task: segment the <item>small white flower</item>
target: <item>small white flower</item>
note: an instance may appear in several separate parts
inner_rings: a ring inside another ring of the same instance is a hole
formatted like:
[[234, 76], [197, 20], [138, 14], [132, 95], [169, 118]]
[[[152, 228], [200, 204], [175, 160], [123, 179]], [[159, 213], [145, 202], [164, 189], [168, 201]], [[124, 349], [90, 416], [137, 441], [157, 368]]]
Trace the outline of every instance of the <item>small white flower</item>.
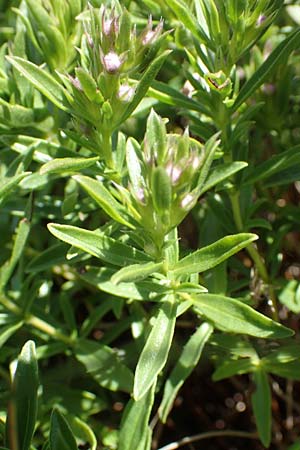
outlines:
[[108, 73], [113, 74], [117, 72], [120, 68], [123, 62], [120, 58], [114, 51], [110, 51], [108, 54], [104, 55], [102, 59], [103, 65], [105, 69]]
[[186, 210], [190, 209], [193, 205], [195, 200], [195, 198], [192, 194], [188, 194], [181, 200], [180, 207]]
[[127, 84], [124, 84], [120, 86], [117, 96], [121, 101], [126, 102], [126, 103], [131, 101], [134, 96], [135, 92], [135, 89]]

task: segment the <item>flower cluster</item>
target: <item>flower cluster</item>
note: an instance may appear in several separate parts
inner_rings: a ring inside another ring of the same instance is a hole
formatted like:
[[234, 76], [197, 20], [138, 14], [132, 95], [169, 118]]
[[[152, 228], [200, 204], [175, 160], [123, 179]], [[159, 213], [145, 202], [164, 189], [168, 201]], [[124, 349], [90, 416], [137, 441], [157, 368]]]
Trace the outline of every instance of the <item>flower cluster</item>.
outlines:
[[[80, 67], [75, 68], [74, 75], [60, 75], [66, 87], [72, 114], [76, 119], [80, 129], [89, 127], [89, 139], [94, 141], [95, 148], [101, 146], [99, 152], [109, 167], [113, 169], [113, 162], [110, 150], [103, 147], [109, 147], [106, 137], [111, 135], [130, 115], [142, 99], [161, 65], [166, 54], [157, 56], [168, 33], [162, 33], [163, 24], [161, 20], [154, 28], [151, 16], [145, 29], [138, 34], [135, 26], [133, 26], [128, 12], [116, 4], [110, 11], [103, 6], [99, 10], [92, 7], [78, 18], [83, 21], [83, 26], [85, 31], [79, 51], [81, 62]], [[135, 81], [136, 77], [140, 81]]]
[[127, 164], [129, 175], [128, 189], [131, 195], [131, 202], [136, 210], [139, 224], [150, 236], [158, 249], [163, 245], [163, 238], [168, 232], [179, 224], [197, 201], [199, 194], [199, 181], [205, 154], [205, 148], [197, 141], [189, 137], [187, 129], [183, 135], [167, 134], [164, 121], [152, 110], [147, 123], [147, 129], [142, 146], [132, 139], [127, 142]]

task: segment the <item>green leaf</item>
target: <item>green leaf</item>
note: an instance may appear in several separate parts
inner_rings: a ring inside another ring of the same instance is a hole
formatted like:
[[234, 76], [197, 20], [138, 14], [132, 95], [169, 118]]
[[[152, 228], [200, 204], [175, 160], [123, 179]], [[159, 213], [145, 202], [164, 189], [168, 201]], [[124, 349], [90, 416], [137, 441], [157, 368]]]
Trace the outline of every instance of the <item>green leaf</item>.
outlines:
[[19, 182], [24, 178], [31, 174], [31, 172], [22, 172], [24, 173], [13, 175], [15, 176], [9, 177], [5, 177], [1, 179], [0, 184], [0, 201], [1, 203], [2, 199], [6, 197], [14, 188], [18, 186]]
[[290, 280], [286, 285], [279, 295], [278, 297], [281, 303], [285, 305], [291, 311], [295, 313], [295, 314], [299, 314], [300, 312], [300, 283], [296, 280]]
[[10, 337], [15, 334], [17, 330], [18, 330], [22, 327], [23, 323], [23, 321], [17, 320], [14, 321], [0, 328], [0, 349]]
[[287, 378], [293, 380], [300, 380], [300, 363], [299, 359], [297, 360], [292, 361], [288, 362], [279, 362], [277, 363], [273, 361], [269, 361], [266, 357], [266, 359], [263, 359], [263, 366], [266, 371], [283, 378]]
[[48, 226], [49, 231], [57, 238], [98, 258], [113, 265], [121, 266], [125, 266], [129, 264], [139, 263], [144, 263], [149, 261], [150, 257], [137, 249], [122, 243], [112, 238], [108, 237], [103, 233], [96, 231], [91, 231], [72, 226], [50, 223]]
[[195, 16], [190, 9], [188, 5], [180, 0], [166, 0], [166, 4], [170, 7], [180, 21], [194, 36], [200, 42], [204, 43], [210, 47], [210, 42], [208, 37], [199, 23], [196, 21]]
[[86, 369], [101, 386], [114, 391], [121, 390], [127, 392], [132, 392], [133, 382], [133, 375], [129, 368], [123, 364], [115, 352], [109, 347], [98, 342], [82, 339], [77, 341], [74, 347], [74, 353], [76, 358], [84, 365]]
[[153, 404], [156, 384], [156, 379], [153, 379], [152, 386], [141, 399], [137, 400], [131, 399], [125, 408], [122, 419], [119, 437], [118, 450], [145, 450], [149, 433], [148, 428], [148, 422]]
[[43, 251], [31, 260], [25, 269], [27, 273], [28, 272], [37, 272], [49, 269], [53, 269], [54, 266], [64, 263], [66, 260], [66, 254], [69, 247], [64, 244], [59, 243], [52, 246]]
[[47, 98], [54, 104], [59, 108], [64, 111], [68, 111], [68, 108], [64, 105], [66, 104], [66, 100], [64, 92], [64, 88], [57, 82], [53, 76], [48, 73], [43, 69], [30, 62], [19, 57], [12, 57], [7, 56], [8, 61], [29, 81], [33, 84], [33, 86], [37, 89]]
[[53, 173], [63, 173], [76, 172], [82, 170], [91, 166], [96, 163], [99, 159], [98, 157], [88, 158], [70, 158], [60, 158], [54, 159], [50, 161], [43, 165], [40, 169], [40, 174]]
[[142, 264], [136, 264], [129, 266], [125, 267], [121, 269], [113, 275], [111, 280], [113, 283], [118, 284], [121, 282], [130, 282], [139, 281], [151, 275], [156, 272], [160, 272], [163, 266], [163, 262], [157, 263], [153, 262]]
[[196, 251], [182, 259], [174, 266], [172, 272], [175, 276], [192, 274], [194, 273], [203, 272], [214, 267], [242, 249], [248, 246], [252, 242], [258, 238], [255, 234], [244, 233], [234, 235], [230, 235], [223, 238], [210, 245]]
[[211, 170], [211, 172], [207, 178], [201, 190], [201, 196], [205, 192], [213, 187], [219, 183], [230, 177], [239, 171], [248, 166], [248, 163], [241, 161], [237, 161], [230, 163], [220, 164]]
[[246, 334], [257, 337], [279, 339], [288, 337], [294, 334], [293, 330], [285, 327], [256, 311], [249, 306], [235, 299], [219, 295], [209, 294], [190, 295], [190, 297], [198, 311], [205, 317], [213, 322], [217, 328], [229, 332]]
[[256, 165], [254, 169], [250, 171], [249, 175], [246, 177], [245, 182], [247, 184], [252, 184], [257, 181], [261, 181], [267, 179], [272, 176], [281, 172], [286, 169], [292, 168], [300, 164], [300, 146], [298, 145], [286, 151], [279, 153], [281, 154], [274, 155], [259, 165]]
[[219, 381], [231, 377], [235, 375], [239, 375], [251, 372], [256, 369], [256, 365], [251, 358], [245, 358], [237, 360], [226, 360], [218, 366], [214, 373], [212, 377], [213, 381]]
[[298, 48], [300, 44], [300, 30], [296, 29], [283, 41], [279, 44], [247, 82], [243, 85], [231, 109], [232, 113], [238, 109], [251, 95], [259, 87], [265, 82], [276, 66], [283, 63], [292, 51]]
[[72, 430], [76, 437], [82, 441], [85, 442], [89, 443], [90, 447], [89, 446], [90, 450], [97, 450], [97, 442], [96, 437], [94, 433], [90, 427], [82, 420], [77, 417], [70, 417], [69, 422]]
[[75, 438], [73, 434], [69, 425], [63, 415], [56, 409], [54, 409], [51, 416], [49, 441], [50, 443], [50, 450], [78, 450]]
[[115, 200], [115, 199], [100, 181], [91, 178], [86, 176], [80, 175], [76, 175], [73, 177], [85, 190], [101, 207], [110, 217], [120, 223], [129, 227], [130, 229], [135, 227], [129, 222], [130, 218], [128, 216], [127, 212], [123, 206]]
[[12, 252], [11, 257], [0, 269], [0, 288], [2, 288], [6, 285], [10, 278], [16, 266], [20, 259], [27, 241], [28, 236], [30, 231], [30, 224], [29, 220], [25, 217], [25, 218], [21, 219], [18, 226]]
[[189, 339], [182, 352], [165, 385], [162, 401], [158, 411], [159, 416], [164, 424], [165, 423], [179, 390], [187, 378], [198, 363], [202, 353], [205, 344], [213, 332], [213, 327], [209, 324], [204, 322]]
[[150, 88], [149, 87], [148, 95], [158, 100], [162, 103], [167, 104], [173, 106], [180, 107], [190, 111], [190, 110], [194, 110], [203, 113], [207, 112], [200, 103], [188, 97], [177, 90], [166, 84], [158, 81], [154, 80]]
[[38, 375], [38, 369], [35, 351], [35, 345], [33, 341], [27, 341], [23, 347], [19, 356], [16, 370], [12, 384], [12, 396], [6, 424], [6, 434], [10, 448], [14, 448], [14, 442], [17, 442], [18, 450], [29, 450], [31, 446], [31, 442], [34, 432], [37, 414], [37, 394], [39, 382]]
[[136, 90], [135, 95], [132, 101], [128, 106], [115, 125], [116, 128], [120, 126], [133, 112], [141, 101], [145, 96], [149, 88], [161, 67], [167, 57], [171, 52], [168, 50], [163, 53], [152, 61], [147, 69], [139, 81]]
[[261, 441], [266, 448], [268, 448], [270, 444], [271, 440], [271, 427], [272, 423], [271, 412], [271, 393], [267, 375], [265, 371], [259, 368], [253, 373], [253, 379], [256, 386], [256, 389], [251, 398], [253, 410], [257, 427], [258, 433]]
[[129, 282], [119, 282], [117, 285], [110, 280], [116, 271], [108, 268], [86, 267], [84, 271], [78, 274], [80, 278], [91, 284], [101, 290], [108, 293], [122, 298], [139, 300], [142, 301], [159, 301], [162, 295], [168, 292], [167, 287], [151, 281]]
[[173, 296], [169, 296], [163, 300], [162, 304], [159, 308], [158, 313], [144, 347], [138, 361], [135, 373], [133, 395], [135, 400], [139, 400], [143, 397], [153, 384], [157, 376], [164, 367], [167, 360], [174, 332], [176, 317], [176, 312], [177, 306]]

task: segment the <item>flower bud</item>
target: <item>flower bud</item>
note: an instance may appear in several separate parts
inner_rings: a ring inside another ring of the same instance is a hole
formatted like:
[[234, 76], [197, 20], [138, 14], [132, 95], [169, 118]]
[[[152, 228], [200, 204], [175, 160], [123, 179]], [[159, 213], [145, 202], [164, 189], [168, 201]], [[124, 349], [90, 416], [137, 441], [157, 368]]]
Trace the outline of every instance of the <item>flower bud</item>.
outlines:
[[186, 194], [181, 200], [180, 205], [180, 207], [186, 211], [188, 211], [194, 206], [196, 198], [195, 197], [195, 196], [190, 193]]
[[113, 51], [110, 51], [110, 52], [103, 56], [102, 59], [102, 63], [106, 71], [110, 74], [114, 74], [118, 72], [123, 63], [122, 59]]
[[119, 87], [119, 90], [117, 94], [118, 99], [122, 101], [122, 102], [129, 103], [133, 98], [135, 93], [135, 89], [127, 84], [124, 84]]

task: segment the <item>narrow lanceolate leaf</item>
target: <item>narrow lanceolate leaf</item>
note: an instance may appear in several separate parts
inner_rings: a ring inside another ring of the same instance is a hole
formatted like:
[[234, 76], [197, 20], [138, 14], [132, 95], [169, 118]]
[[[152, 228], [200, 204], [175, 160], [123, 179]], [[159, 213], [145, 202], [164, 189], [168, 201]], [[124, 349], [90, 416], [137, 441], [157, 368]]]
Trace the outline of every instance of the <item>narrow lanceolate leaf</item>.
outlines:
[[176, 312], [177, 306], [173, 296], [169, 296], [163, 301], [141, 354], [137, 364], [135, 375], [133, 396], [135, 400], [141, 399], [153, 384], [157, 376], [161, 371], [166, 363], [173, 337], [176, 319]]
[[272, 156], [266, 160], [261, 164], [257, 166], [250, 172], [245, 181], [246, 184], [251, 184], [257, 181], [261, 181], [269, 178], [287, 169], [299, 166], [300, 162], [300, 146], [298, 145], [288, 150]]
[[145, 96], [150, 86], [168, 55], [170, 54], [170, 51], [166, 51], [152, 61], [151, 63], [139, 81], [136, 90], [135, 95], [132, 101], [128, 106], [116, 124], [116, 127], [120, 126], [133, 112], [141, 101]]
[[165, 286], [161, 285], [156, 282], [151, 281], [127, 282], [120, 282], [117, 284], [113, 283], [111, 279], [116, 270], [103, 267], [102, 268], [94, 267], [87, 267], [83, 273], [79, 273], [78, 276], [82, 279], [101, 290], [108, 293], [122, 298], [139, 300], [140, 301], [159, 301], [162, 295], [166, 294], [169, 289]]
[[249, 306], [235, 299], [219, 295], [205, 293], [197, 295], [189, 295], [195, 307], [201, 314], [214, 323], [216, 327], [222, 330], [234, 333], [241, 333], [262, 338], [284, 338], [294, 335], [293, 330], [287, 328], [256, 311]]
[[98, 342], [83, 339], [78, 341], [74, 347], [74, 353], [76, 358], [84, 365], [86, 369], [101, 386], [114, 391], [120, 390], [131, 393], [133, 384], [133, 375], [129, 368], [122, 363], [115, 351], [109, 347]]
[[209, 39], [200, 25], [196, 20], [195, 17], [187, 3], [185, 3], [180, 0], [166, 0], [166, 4], [171, 8], [178, 18], [182, 23], [200, 42], [205, 43], [209, 46]]
[[111, 194], [100, 181], [91, 178], [86, 176], [81, 175], [77, 175], [73, 177], [82, 187], [98, 204], [110, 217], [118, 222], [131, 228], [135, 227], [125, 218], [129, 216], [128, 215], [124, 207], [115, 200], [115, 199]]
[[84, 420], [82, 420], [77, 417], [72, 416], [69, 420], [69, 422], [76, 437], [84, 442], [88, 442], [90, 450], [97, 450], [97, 440], [95, 435], [93, 431], [87, 424]]
[[259, 437], [265, 448], [269, 447], [271, 439], [271, 426], [272, 422], [271, 411], [271, 393], [267, 375], [265, 371], [259, 368], [253, 373], [253, 379], [256, 386], [256, 390], [252, 395], [252, 405]]
[[15, 175], [12, 177], [4, 177], [0, 182], [0, 201], [14, 189], [19, 183], [22, 179], [31, 174], [31, 172], [23, 172], [23, 173]]
[[40, 169], [40, 174], [53, 173], [66, 173], [64, 172], [70, 173], [79, 171], [89, 167], [96, 163], [99, 159], [98, 157], [88, 158], [73, 158], [67, 157], [65, 158], [57, 158], [50, 161], [43, 165]]
[[148, 434], [148, 423], [154, 400], [154, 396], [156, 383], [156, 379], [153, 381], [151, 389], [140, 399], [136, 401], [133, 399], [130, 400], [125, 409], [122, 419], [119, 437], [118, 450], [145, 450], [145, 443], [147, 442]]
[[23, 323], [23, 321], [17, 320], [14, 321], [0, 328], [0, 349], [10, 337], [16, 333], [18, 329], [22, 327]]
[[6, 424], [7, 445], [11, 448], [15, 448], [16, 442], [18, 450], [29, 450], [31, 446], [31, 442], [34, 432], [37, 413], [37, 394], [39, 382], [38, 377], [38, 369], [35, 351], [35, 345], [33, 341], [27, 341], [19, 355], [17, 367], [13, 380], [12, 387], [12, 396]]
[[228, 378], [235, 375], [239, 375], [251, 372], [257, 368], [254, 360], [250, 358], [244, 358], [237, 360], [232, 360], [230, 359], [225, 361], [217, 368], [212, 377], [213, 381], [219, 381], [225, 378]]
[[248, 166], [247, 162], [240, 161], [236, 161], [236, 162], [221, 164], [214, 168], [206, 180], [201, 190], [201, 196], [205, 192], [213, 187], [219, 183], [225, 180], [239, 171]]
[[116, 284], [123, 282], [129, 282], [138, 281], [143, 279], [151, 275], [156, 272], [159, 272], [163, 266], [163, 262], [158, 263], [152, 262], [142, 264], [135, 264], [121, 269], [113, 275], [111, 281]]
[[165, 423], [168, 415], [179, 390], [187, 378], [198, 363], [205, 344], [213, 332], [213, 326], [207, 323], [203, 323], [190, 338], [183, 350], [175, 366], [166, 382], [162, 402], [158, 411], [160, 417], [163, 423]]
[[243, 86], [238, 95], [234, 103], [232, 108], [232, 112], [236, 111], [251, 95], [255, 90], [263, 84], [274, 69], [280, 63], [287, 58], [290, 53], [300, 46], [300, 31], [298, 27], [297, 29], [288, 36], [285, 40], [281, 42], [252, 76]]
[[63, 415], [56, 409], [54, 409], [51, 416], [49, 441], [50, 443], [50, 450], [76, 450], [78, 449], [75, 438], [73, 434], [69, 425]]
[[37, 89], [47, 98], [59, 108], [65, 111], [68, 111], [68, 107], [66, 105], [66, 100], [64, 92], [64, 88], [55, 80], [55, 78], [40, 67], [30, 62], [19, 57], [15, 57], [7, 56], [8, 61], [29, 81], [33, 84], [33, 86]]
[[16, 266], [19, 261], [27, 241], [28, 236], [30, 231], [30, 223], [27, 218], [23, 218], [19, 223], [16, 233], [15, 241], [13, 247], [11, 258], [0, 268], [0, 288], [3, 288], [9, 280]]
[[73, 226], [50, 223], [48, 226], [49, 231], [57, 238], [98, 258], [106, 262], [119, 266], [125, 266], [131, 264], [149, 262], [150, 258], [144, 253], [128, 245], [122, 243], [99, 232], [86, 230]]
[[246, 233], [242, 233], [234, 235], [230, 235], [223, 238], [210, 245], [196, 251], [182, 259], [174, 266], [173, 271], [174, 275], [186, 275], [205, 271], [214, 267], [247, 246], [257, 238], [256, 234]]

